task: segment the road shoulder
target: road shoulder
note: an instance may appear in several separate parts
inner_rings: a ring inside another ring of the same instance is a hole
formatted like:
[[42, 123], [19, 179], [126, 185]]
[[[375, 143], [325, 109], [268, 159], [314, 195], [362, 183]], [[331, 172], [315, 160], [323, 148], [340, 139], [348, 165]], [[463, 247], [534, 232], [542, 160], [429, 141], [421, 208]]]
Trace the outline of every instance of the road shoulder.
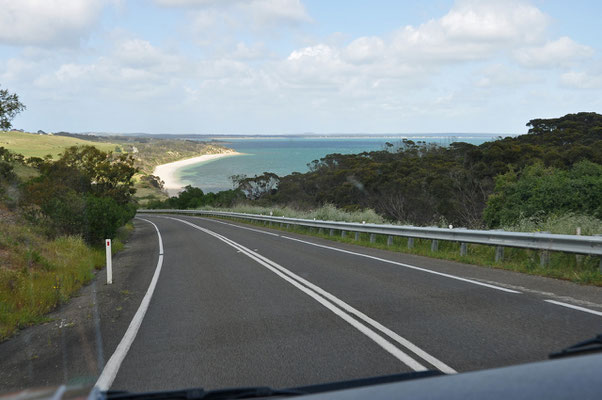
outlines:
[[2, 364], [0, 371], [0, 393], [30, 388], [68, 384], [94, 384], [104, 365], [120, 341], [139, 305], [152, 278], [158, 257], [158, 246], [156, 232], [152, 226], [146, 222], [134, 219], [135, 228], [124, 249], [113, 258], [113, 285], [106, 285], [106, 270], [97, 271], [94, 279], [67, 303], [47, 315], [49, 322], [24, 329], [8, 340], [0, 344], [0, 357]]

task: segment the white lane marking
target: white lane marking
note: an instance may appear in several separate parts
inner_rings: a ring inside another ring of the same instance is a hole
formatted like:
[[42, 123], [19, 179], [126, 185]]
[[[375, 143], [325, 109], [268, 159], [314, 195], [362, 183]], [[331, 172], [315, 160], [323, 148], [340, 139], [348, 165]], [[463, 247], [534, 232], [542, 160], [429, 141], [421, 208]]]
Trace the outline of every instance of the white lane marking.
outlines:
[[407, 264], [393, 261], [374, 256], [333, 247], [319, 244], [295, 238], [282, 235], [278, 235], [271, 233], [245, 227], [242, 227], [237, 225], [211, 219], [195, 217], [199, 219], [209, 220], [242, 229], [246, 229], [281, 237], [282, 238], [314, 246], [354, 255], [372, 259], [383, 262], [404, 267], [441, 276], [477, 285], [515, 294], [521, 294], [521, 292], [503, 287], [468, 279], [445, 273], [435, 271], [428, 269]]
[[280, 237], [282, 235], [274, 233], [252, 228], [246, 227], [244, 227], [237, 225], [216, 220], [217, 219], [198, 217], [192, 217], [192, 218], [204, 220], [208, 220], [216, 222], [222, 224], [233, 226], [238, 228], [252, 231], [268, 235]]
[[510, 293], [521, 294], [521, 292], [473, 280], [445, 273], [435, 271], [428, 269], [390, 260], [385, 259], [378, 257], [346, 250], [324, 245], [318, 244], [303, 240], [286, 236], [280, 236], [283, 238], [307, 244], [340, 252], [359, 256], [375, 260], [400, 266], [407, 268], [416, 270], [461, 281], [498, 290]]
[[[410, 265], [396, 262], [376, 257], [323, 245], [318, 244], [282, 235], [276, 235], [283, 238], [319, 247], [321, 247], [346, 253], [353, 254], [394, 264], [435, 274], [449, 277], [455, 279], [466, 281], [488, 287], [512, 293], [522, 294], [521, 292], [484, 283], [474, 281], [464, 278], [456, 277], [452, 275], [437, 272]], [[557, 301], [553, 300], [543, 300], [547, 302], [599, 316], [602, 316], [602, 312], [597, 311], [583, 307]], [[248, 229], [264, 233], [268, 233], [259, 230], [243, 227], [233, 224], [211, 219], [212, 221], [244, 229]], [[272, 232], [268, 234], [274, 235]], [[205, 219], [203, 218], [196, 217], [200, 219]], [[536, 293], [540, 292], [532, 291]]]
[[156, 230], [158, 237], [160, 253], [155, 271], [153, 277], [145, 295], [139, 307], [131, 321], [125, 334], [103, 370], [95, 385], [100, 391], [107, 391], [112, 384], [124, 359], [132, 344], [136, 336], [149, 305], [159, 277], [162, 268], [163, 258], [163, 247], [162, 238], [158, 228], [154, 223], [146, 219], [135, 217], [153, 225]]
[[419, 371], [427, 369], [377, 333], [329, 301], [325, 297], [332, 301], [342, 308], [362, 319], [390, 337], [445, 373], [456, 373], [454, 369], [427, 353], [410, 342], [336, 297], [271, 260], [258, 254], [226, 237], [187, 221], [175, 218], [166, 217], [184, 223], [221, 240], [254, 260], [310, 296], [371, 339], [384, 349], [414, 370]]
[[582, 307], [570, 304], [557, 301], [553, 300], [543, 300], [546, 302], [554, 304], [573, 309], [593, 314], [598, 316], [602, 316], [602, 312], [597, 311]]

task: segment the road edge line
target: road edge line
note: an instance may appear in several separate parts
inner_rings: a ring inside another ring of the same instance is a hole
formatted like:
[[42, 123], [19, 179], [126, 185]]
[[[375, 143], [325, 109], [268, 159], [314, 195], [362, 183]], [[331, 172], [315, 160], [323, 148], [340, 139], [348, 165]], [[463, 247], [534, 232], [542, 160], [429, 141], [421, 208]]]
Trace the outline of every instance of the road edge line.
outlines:
[[162, 238], [158, 228], [152, 221], [142, 218], [136, 217], [136, 218], [147, 222], [153, 225], [157, 233], [158, 237], [160, 253], [155, 271], [153, 277], [145, 295], [142, 300], [139, 307], [131, 321], [122, 339], [107, 363], [94, 386], [102, 391], [107, 391], [111, 386], [125, 357], [131, 346], [136, 336], [146, 313], [159, 278], [162, 267], [164, 255]]

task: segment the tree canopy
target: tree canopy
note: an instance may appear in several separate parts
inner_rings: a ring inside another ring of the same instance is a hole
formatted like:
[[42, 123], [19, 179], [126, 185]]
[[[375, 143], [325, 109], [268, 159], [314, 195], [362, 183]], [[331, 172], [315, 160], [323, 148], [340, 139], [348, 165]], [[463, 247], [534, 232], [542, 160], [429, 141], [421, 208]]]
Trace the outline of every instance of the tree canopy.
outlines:
[[135, 215], [135, 205], [133, 199], [132, 177], [138, 171], [133, 165], [134, 159], [125, 155], [115, 155], [103, 152], [92, 146], [67, 148], [59, 160], [43, 159], [31, 160], [41, 174], [24, 185], [24, 195], [22, 207], [26, 210], [27, 215], [40, 226], [45, 226], [53, 234], [74, 234], [83, 236], [89, 243], [98, 245], [103, 239], [114, 237], [116, 230]]
[[17, 94], [11, 93], [6, 89], [0, 89], [0, 130], [9, 130], [12, 126], [11, 122], [17, 114], [26, 109], [26, 106], [20, 102]]

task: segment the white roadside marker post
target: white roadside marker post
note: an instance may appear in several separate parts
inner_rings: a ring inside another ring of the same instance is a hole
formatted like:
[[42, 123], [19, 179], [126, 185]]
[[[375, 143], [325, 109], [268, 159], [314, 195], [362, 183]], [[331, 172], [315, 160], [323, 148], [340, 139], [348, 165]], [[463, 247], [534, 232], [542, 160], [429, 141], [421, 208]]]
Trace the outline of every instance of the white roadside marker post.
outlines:
[[112, 284], [112, 264], [111, 243], [111, 239], [106, 239], [106, 256], [107, 276], [107, 284]]

